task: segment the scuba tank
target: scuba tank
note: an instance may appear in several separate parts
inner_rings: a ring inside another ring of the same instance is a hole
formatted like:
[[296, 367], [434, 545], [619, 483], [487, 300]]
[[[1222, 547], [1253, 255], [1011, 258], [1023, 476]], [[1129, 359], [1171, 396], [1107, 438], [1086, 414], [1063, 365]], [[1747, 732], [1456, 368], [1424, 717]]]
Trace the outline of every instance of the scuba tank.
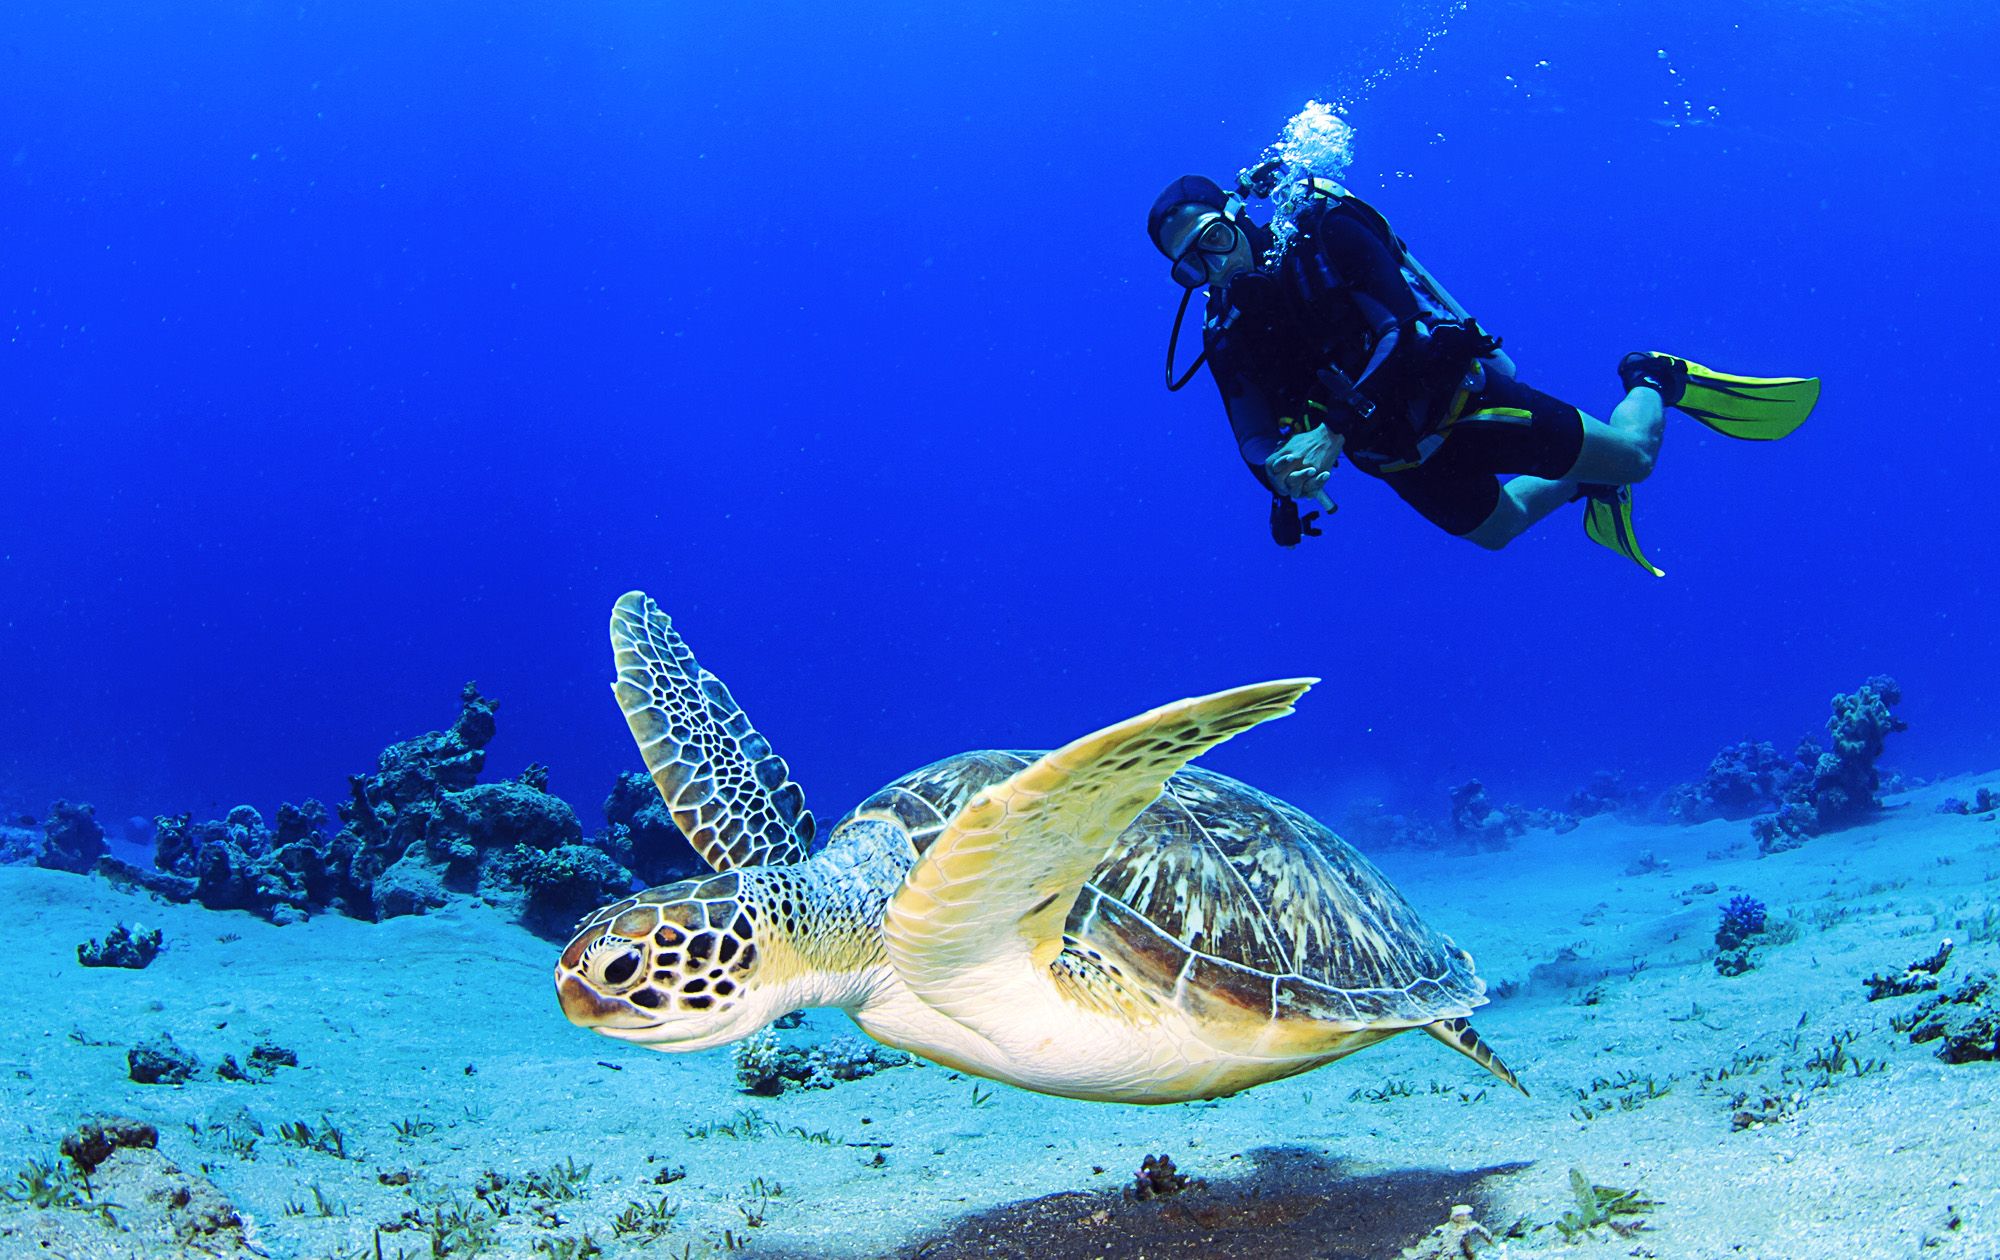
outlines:
[[[1418, 312], [1397, 327], [1393, 354], [1350, 371], [1334, 361], [1321, 364], [1307, 408], [1318, 407], [1320, 422], [1336, 424], [1349, 438], [1348, 453], [1368, 472], [1392, 471], [1421, 463], [1435, 450], [1470, 395], [1484, 384], [1484, 361], [1500, 349], [1500, 339], [1487, 333], [1413, 254], [1379, 211], [1329, 178], [1308, 175], [1286, 191], [1278, 212], [1296, 224], [1310, 215], [1316, 223], [1331, 215], [1342, 215], [1376, 238], [1394, 260]], [[1284, 174], [1283, 164], [1273, 159], [1238, 176], [1243, 194], [1270, 198]], [[1297, 233], [1282, 233], [1263, 266], [1275, 269]], [[1379, 407], [1384, 385], [1400, 405]]]

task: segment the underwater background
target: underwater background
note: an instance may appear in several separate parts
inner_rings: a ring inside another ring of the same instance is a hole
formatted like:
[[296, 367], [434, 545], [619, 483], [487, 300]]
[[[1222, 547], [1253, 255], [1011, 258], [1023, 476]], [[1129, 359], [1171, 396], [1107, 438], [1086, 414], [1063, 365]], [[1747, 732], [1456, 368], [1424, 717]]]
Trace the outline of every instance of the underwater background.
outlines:
[[[912, 767], [967, 748], [1045, 748], [1173, 698], [1293, 674], [1328, 679], [1293, 718], [1203, 758], [1339, 826], [1354, 807], [1450, 822], [1475, 777], [1500, 801], [1555, 810], [1610, 771], [1633, 818], [1734, 744], [1823, 731], [1830, 698], [1885, 672], [1901, 686], [1886, 798], [1926, 820], [2000, 768], [1995, 381], [2000, 18], [1989, 5], [1617, 3], [1023, 5], [178, 3], [0, 8], [0, 816], [38, 822], [55, 799], [91, 802], [117, 857], [149, 862], [156, 818], [342, 797], [386, 745], [451, 725], [466, 680], [499, 702], [488, 780], [540, 765], [589, 833], [619, 776], [640, 766], [608, 690], [605, 614], [622, 591], [647, 589], [783, 755], [824, 823]], [[1178, 290], [1141, 226], [1155, 193], [1183, 172], [1229, 181], [1309, 99], [1336, 102], [1356, 133], [1347, 180], [1514, 355], [1524, 381], [1603, 417], [1623, 352], [1656, 348], [1734, 371], [1823, 377], [1814, 419], [1782, 444], [1735, 443], [1677, 417], [1637, 510], [1659, 581], [1590, 543], [1567, 510], [1496, 555], [1448, 538], [1351, 467], [1335, 473], [1324, 536], [1279, 550], [1210, 384], [1168, 395], [1160, 375]], [[1529, 985], [1601, 898], [1645, 923], [1578, 986], [1682, 937], [1611, 890], [1641, 851], [1677, 882], [1749, 834], [1740, 817], [1669, 829], [1657, 809], [1578, 863], [1578, 834], [1375, 858], [1497, 976]], [[1836, 857], [1752, 893], [1838, 885], [1888, 920], [1898, 879], [1932, 890], [1916, 919], [1995, 925], [1971, 863], [1992, 861], [1990, 817], [1979, 833]], [[370, 930], [439, 961], [458, 948], [437, 924], [349, 922], [268, 977], [373, 993], [400, 980]], [[192, 939], [203, 914], [49, 882], [11, 892], [55, 958], [134, 914]], [[516, 932], [493, 965], [524, 977], [546, 1035], [505, 1089], [535, 1092], [556, 1045], [587, 1063], [616, 1049], [565, 1026], [546, 991], [549, 944]], [[1015, 1136], [1109, 1124], [1143, 1145], [1164, 1116], [1033, 1098]], [[1904, 923], [1851, 943], [1855, 972], [1901, 967], [1942, 934]], [[1745, 1255], [1916, 1254], [1895, 1244], [1752, 1231]], [[266, 1220], [273, 1255], [347, 1254], [367, 1232], [286, 1234]], [[884, 1208], [890, 1234], [1009, 1196]], [[390, 1062], [429, 1071], [422, 1020], [400, 1011]], [[1446, 1149], [1435, 1128], [1385, 1129], [1373, 1155]], [[732, 1063], [716, 1051], [709, 1096], [685, 1116], [728, 1114]], [[1735, 884], [1713, 874], [1695, 914], [1704, 940]], [[1668, 1003], [1654, 994], [1619, 1027], [1640, 1046]], [[1514, 914], [1545, 926], [1498, 938], [1479, 929]], [[80, 1077], [56, 1111], [111, 1093]], [[1547, 1024], [1522, 1010], [1512, 1046]]]
[[[1975, 4], [1302, 6], [154, 4], [10, 7], [0, 20], [5, 73], [5, 461], [0, 463], [0, 781], [29, 801], [76, 795], [113, 818], [333, 791], [386, 740], [430, 728], [468, 677], [506, 705], [500, 763], [550, 762], [554, 790], [588, 804], [631, 758], [604, 691], [603, 612], [634, 585], [657, 594], [822, 801], [852, 801], [910, 767], [965, 746], [1041, 746], [1168, 698], [1268, 676], [1323, 673], [1335, 686], [1254, 757], [1260, 784], [1316, 804], [1355, 791], [1421, 802], [1472, 773], [1524, 797], [1564, 793], [1597, 767], [1659, 780], [1693, 771], [1718, 741], [1806, 730], [1828, 694], [1887, 669], [1911, 695], [1904, 765], [1931, 772], [1996, 763], [1993, 584], [1979, 559], [1996, 523], [1991, 218], [2000, 88], [1979, 68], [2000, 21]], [[1343, 511], [1296, 553], [1274, 548], [1211, 385], [1168, 396], [1159, 376], [1176, 290], [1140, 226], [1153, 194], [1184, 171], [1229, 178], [1310, 97], [1350, 102], [1356, 157], [1348, 177], [1517, 358], [1525, 381], [1605, 415], [1624, 351], [1660, 347], [1740, 371], [1823, 375], [1826, 395], [1809, 429], [1779, 446], [1743, 446], [1677, 421], [1639, 507], [1648, 548], [1669, 579], [1642, 583], [1562, 514], [1498, 556], [1455, 543], [1349, 468], [1329, 488]]]

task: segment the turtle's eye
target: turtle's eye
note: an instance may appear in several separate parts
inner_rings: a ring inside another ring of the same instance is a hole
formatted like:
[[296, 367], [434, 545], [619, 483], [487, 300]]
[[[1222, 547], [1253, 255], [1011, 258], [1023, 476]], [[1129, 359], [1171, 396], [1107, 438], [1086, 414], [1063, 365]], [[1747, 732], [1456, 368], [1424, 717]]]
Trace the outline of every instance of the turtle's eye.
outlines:
[[643, 959], [638, 949], [628, 946], [624, 949], [614, 952], [607, 950], [596, 959], [591, 960], [590, 972], [595, 980], [609, 988], [621, 988], [631, 981], [640, 968]]

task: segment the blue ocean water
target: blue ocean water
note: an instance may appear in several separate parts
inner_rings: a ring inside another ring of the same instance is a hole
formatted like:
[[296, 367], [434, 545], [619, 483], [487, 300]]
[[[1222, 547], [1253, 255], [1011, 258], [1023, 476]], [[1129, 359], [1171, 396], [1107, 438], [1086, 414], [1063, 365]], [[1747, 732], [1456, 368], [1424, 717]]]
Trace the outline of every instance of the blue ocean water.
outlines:
[[[603, 621], [620, 591], [652, 591], [832, 815], [910, 767], [969, 746], [1048, 746], [1168, 699], [1268, 676], [1328, 677], [1296, 717], [1208, 761], [1325, 813], [1362, 793], [1441, 809], [1443, 787], [1477, 774], [1506, 799], [1553, 802], [1602, 767], [1660, 784], [1696, 775], [1719, 744], [1816, 730], [1830, 695], [1887, 670], [1908, 693], [1892, 763], [1924, 774], [1995, 766], [1994, 426], [1996, 89], [1984, 69], [2000, 20], [1975, 4], [1323, 6], [1163, 3], [1142, 6], [126, 3], [0, 11], [0, 289], [7, 319], [0, 347], [0, 791], [31, 812], [58, 795], [95, 802], [103, 819], [340, 795], [385, 742], [449, 723], [465, 678], [501, 699], [498, 770], [542, 760], [586, 820], [633, 753], [610, 696]], [[1358, 139], [1349, 179], [1515, 355], [1526, 381], [1604, 415], [1620, 353], [1658, 346], [1741, 371], [1823, 375], [1820, 412], [1792, 440], [1753, 448], [1676, 419], [1639, 511], [1659, 582], [1589, 544], [1566, 512], [1497, 556], [1447, 538], [1348, 468], [1326, 536], [1280, 552], [1208, 385], [1169, 397], [1159, 379], [1176, 290], [1140, 227], [1154, 192], [1179, 173], [1233, 174], [1312, 97], [1346, 102]]]

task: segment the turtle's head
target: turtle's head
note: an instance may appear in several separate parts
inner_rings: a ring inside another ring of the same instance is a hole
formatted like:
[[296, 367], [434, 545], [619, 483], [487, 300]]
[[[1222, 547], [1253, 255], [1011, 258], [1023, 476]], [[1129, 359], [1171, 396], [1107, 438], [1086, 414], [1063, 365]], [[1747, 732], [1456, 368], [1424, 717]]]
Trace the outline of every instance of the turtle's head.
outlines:
[[770, 940], [759, 940], [759, 932], [768, 930], [736, 872], [657, 887], [602, 909], [586, 919], [563, 952], [554, 971], [561, 1008], [572, 1022], [613, 1038], [664, 1051], [699, 1050], [741, 1039], [786, 1011], [787, 985], [771, 983]]

